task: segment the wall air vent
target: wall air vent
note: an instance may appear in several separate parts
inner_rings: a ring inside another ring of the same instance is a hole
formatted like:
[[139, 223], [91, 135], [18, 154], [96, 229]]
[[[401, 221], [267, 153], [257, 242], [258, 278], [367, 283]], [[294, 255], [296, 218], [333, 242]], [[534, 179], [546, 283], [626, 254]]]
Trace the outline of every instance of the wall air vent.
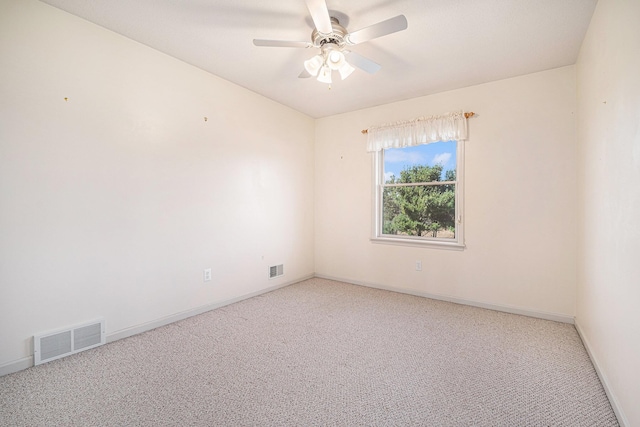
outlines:
[[277, 278], [278, 277], [283, 276], [284, 272], [283, 271], [283, 264], [279, 264], [281, 265], [270, 266], [269, 269], [269, 279]]
[[102, 345], [106, 343], [105, 326], [105, 322], [103, 318], [95, 321], [68, 328], [46, 333], [38, 334], [34, 336], [34, 364], [37, 365], [54, 360], [92, 348]]

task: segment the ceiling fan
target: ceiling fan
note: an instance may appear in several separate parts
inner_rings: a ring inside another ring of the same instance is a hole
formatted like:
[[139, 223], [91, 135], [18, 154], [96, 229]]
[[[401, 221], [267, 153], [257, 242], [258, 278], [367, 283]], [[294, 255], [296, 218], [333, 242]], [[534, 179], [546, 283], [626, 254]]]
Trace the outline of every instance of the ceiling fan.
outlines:
[[400, 15], [350, 33], [340, 23], [336, 17], [330, 16], [325, 0], [305, 0], [315, 27], [311, 35], [311, 41], [289, 41], [253, 39], [254, 46], [270, 47], [320, 48], [320, 53], [304, 62], [304, 69], [298, 78], [306, 78], [317, 76], [318, 81], [330, 84], [332, 71], [338, 71], [344, 81], [354, 70], [353, 65], [373, 75], [382, 67], [373, 61], [347, 49], [348, 47], [403, 30], [407, 29], [407, 21], [405, 15]]

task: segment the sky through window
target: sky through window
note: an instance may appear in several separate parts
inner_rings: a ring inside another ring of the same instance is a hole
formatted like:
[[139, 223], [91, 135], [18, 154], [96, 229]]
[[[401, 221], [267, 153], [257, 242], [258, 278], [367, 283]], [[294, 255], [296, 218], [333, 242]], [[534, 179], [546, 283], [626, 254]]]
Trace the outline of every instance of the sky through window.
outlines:
[[396, 148], [386, 149], [384, 153], [384, 168], [385, 182], [387, 182], [392, 175], [399, 177], [402, 170], [418, 165], [422, 165], [433, 166], [437, 164], [443, 164], [443, 170], [442, 176], [443, 180], [447, 170], [455, 170], [457, 162], [456, 153], [456, 141], [447, 141], [395, 149]]

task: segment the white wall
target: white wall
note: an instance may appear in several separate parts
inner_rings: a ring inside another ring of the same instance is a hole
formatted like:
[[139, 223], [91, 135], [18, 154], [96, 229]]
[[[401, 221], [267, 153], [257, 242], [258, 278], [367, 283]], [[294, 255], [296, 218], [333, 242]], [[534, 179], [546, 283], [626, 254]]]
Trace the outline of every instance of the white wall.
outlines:
[[[314, 124], [313, 119], [93, 24], [33, 0], [1, 0], [0, 13], [0, 367], [25, 359], [32, 353], [30, 337], [36, 333], [105, 316], [109, 334], [199, 307], [258, 291], [313, 274], [313, 146]], [[285, 263], [285, 278], [267, 281], [268, 264]], [[213, 282], [203, 283], [203, 268], [213, 267]]]
[[640, 3], [636, 0], [600, 0], [598, 4], [582, 47], [577, 67], [578, 75], [579, 114], [578, 127], [580, 200], [580, 244], [577, 309], [576, 322], [609, 387], [609, 392], [626, 417], [628, 426], [640, 425], [640, 247], [640, 53], [638, 45], [640, 38]]
[[[425, 293], [543, 313], [557, 314], [571, 318], [575, 309], [576, 255], [576, 197], [577, 191], [575, 114], [576, 106], [575, 67], [561, 68], [316, 120], [316, 234], [315, 267], [318, 274], [366, 284], [397, 288], [416, 293]], [[359, 132], [372, 125], [461, 109], [477, 112], [478, 116], [469, 120], [470, 138], [466, 146], [465, 208], [466, 212], [465, 251], [457, 251], [385, 245], [370, 243], [372, 212], [372, 155], [365, 152], [366, 137]], [[415, 260], [422, 260], [423, 272], [415, 271]]]

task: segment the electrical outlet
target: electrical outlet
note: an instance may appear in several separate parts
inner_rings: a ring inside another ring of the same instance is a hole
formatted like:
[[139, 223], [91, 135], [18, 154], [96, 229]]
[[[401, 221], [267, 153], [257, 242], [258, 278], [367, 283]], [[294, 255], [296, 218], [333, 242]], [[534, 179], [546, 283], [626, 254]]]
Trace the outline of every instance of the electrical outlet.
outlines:
[[419, 260], [418, 259], [415, 263], [415, 270], [418, 271], [422, 271], [422, 262]]
[[211, 281], [212, 279], [212, 269], [210, 268], [206, 269], [205, 268], [203, 275], [203, 280], [204, 282]]

